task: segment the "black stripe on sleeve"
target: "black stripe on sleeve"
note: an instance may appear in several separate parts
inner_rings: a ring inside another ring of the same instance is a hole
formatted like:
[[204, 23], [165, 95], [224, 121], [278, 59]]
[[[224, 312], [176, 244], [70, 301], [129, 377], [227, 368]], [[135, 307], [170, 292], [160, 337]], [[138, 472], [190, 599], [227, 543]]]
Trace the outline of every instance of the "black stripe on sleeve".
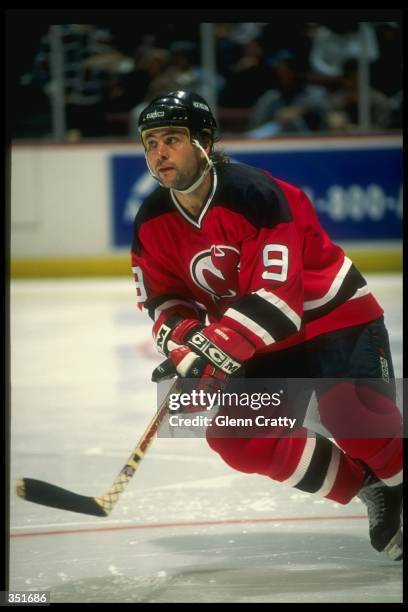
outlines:
[[147, 308], [149, 316], [153, 321], [154, 319], [155, 310], [164, 303], [170, 300], [181, 300], [186, 301], [185, 298], [179, 298], [181, 297], [176, 295], [170, 294], [164, 294], [150, 300], [144, 307]]
[[266, 330], [276, 341], [280, 341], [297, 332], [298, 330], [296, 326], [280, 309], [258, 295], [251, 293], [240, 298], [230, 307], [234, 310], [244, 315], [256, 323], [262, 328]]
[[303, 312], [302, 322], [305, 323], [323, 316], [330, 312], [353, 296], [357, 290], [367, 284], [364, 278], [358, 270], [353, 264], [348, 271], [336, 295], [329, 301], [325, 304], [312, 310], [307, 310]]
[[330, 441], [319, 434], [316, 434], [316, 444], [311, 461], [306, 473], [300, 481], [294, 488], [311, 493], [317, 492], [322, 486], [327, 475], [332, 455], [333, 445]]
[[191, 309], [196, 312], [196, 316], [199, 320], [203, 320], [205, 316], [205, 311], [201, 311], [194, 302], [185, 297], [181, 297], [180, 295], [170, 294], [163, 294], [152, 299], [144, 306], [147, 310], [150, 318], [154, 321], [155, 310], [164, 303], [170, 300], [177, 300], [184, 303], [181, 305], [186, 308], [186, 302], [190, 305]]

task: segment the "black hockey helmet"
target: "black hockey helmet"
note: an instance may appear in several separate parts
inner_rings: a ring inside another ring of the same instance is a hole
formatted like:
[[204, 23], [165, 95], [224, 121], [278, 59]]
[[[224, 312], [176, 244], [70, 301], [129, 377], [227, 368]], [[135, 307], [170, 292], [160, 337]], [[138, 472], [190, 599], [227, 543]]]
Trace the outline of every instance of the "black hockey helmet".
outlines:
[[217, 126], [216, 122], [210, 108], [205, 100], [197, 93], [185, 91], [175, 91], [154, 99], [149, 104], [141, 113], [139, 117], [138, 128], [140, 134], [147, 130], [168, 126], [185, 127], [189, 129], [190, 133], [205, 131], [209, 132], [213, 136]]

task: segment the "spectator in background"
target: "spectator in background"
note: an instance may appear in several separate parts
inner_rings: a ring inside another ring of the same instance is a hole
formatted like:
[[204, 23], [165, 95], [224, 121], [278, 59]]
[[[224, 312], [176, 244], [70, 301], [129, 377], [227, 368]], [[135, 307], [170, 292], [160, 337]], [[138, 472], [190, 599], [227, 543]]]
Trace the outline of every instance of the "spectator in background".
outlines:
[[228, 76], [232, 66], [238, 62], [241, 54], [241, 44], [234, 40], [230, 36], [230, 24], [224, 23], [217, 23], [213, 25], [216, 42], [216, 61], [217, 67], [220, 73], [224, 78]]
[[130, 112], [133, 108], [139, 104], [145, 104], [144, 100], [149, 99], [153, 96], [155, 88], [161, 90], [163, 84], [160, 85], [160, 81], [165, 79], [170, 62], [171, 56], [167, 50], [159, 48], [152, 47], [141, 50], [137, 48], [134, 59], [130, 58], [131, 64], [131, 69], [125, 73], [113, 75], [108, 88], [105, 102], [106, 112]]
[[305, 133], [323, 128], [327, 109], [328, 97], [327, 91], [323, 87], [307, 84], [304, 79], [304, 75], [297, 61], [288, 50], [280, 50], [271, 61], [274, 71], [274, 80], [275, 86], [264, 93], [257, 101], [252, 110], [249, 120], [250, 130], [245, 134], [250, 137], [268, 137], [286, 133]]
[[[339, 90], [331, 94], [329, 101], [329, 107], [327, 117], [327, 124], [330, 130], [345, 131], [354, 130], [358, 128], [359, 118], [359, 93], [358, 70], [358, 62], [355, 60], [348, 60], [344, 65], [343, 69], [342, 86]], [[389, 128], [391, 121], [391, 106], [389, 98], [381, 92], [370, 88], [369, 95], [370, 119], [371, 128], [378, 130], [383, 130]]]
[[374, 89], [380, 91], [388, 97], [390, 103], [391, 111], [390, 128], [402, 128], [402, 103], [403, 99], [402, 88], [403, 55], [402, 46], [402, 34], [400, 26], [394, 22], [376, 24], [376, 31], [379, 48], [379, 58], [371, 65], [371, 82]]
[[[198, 91], [202, 85], [202, 72], [200, 64], [200, 59], [197, 46], [195, 43], [188, 41], [175, 41], [170, 45], [169, 50], [172, 56], [172, 67], [168, 70], [173, 70], [175, 80], [177, 81], [178, 89], [187, 89], [191, 91]], [[162, 93], [161, 91], [158, 95]]]
[[309, 57], [312, 44], [313, 30], [312, 23], [295, 20], [293, 18], [289, 20], [281, 20], [266, 24], [262, 31], [260, 38], [260, 42], [264, 50], [265, 55], [269, 64], [277, 54], [277, 53], [284, 49], [291, 53], [296, 58], [298, 69], [302, 72], [307, 73], [309, 69]]
[[[312, 44], [309, 58], [311, 70], [328, 77], [337, 77], [342, 76], [344, 63], [348, 60], [353, 59], [357, 60], [361, 56], [363, 44], [358, 22], [345, 23], [340, 20], [338, 23], [334, 22], [328, 27], [316, 24], [312, 36]], [[365, 41], [367, 52], [368, 61], [373, 62], [379, 58], [379, 52], [375, 30], [371, 24], [364, 23], [366, 36]]]
[[388, 96], [393, 96], [402, 90], [402, 60], [403, 56], [402, 45], [402, 35], [401, 30], [395, 22], [377, 24], [376, 30], [379, 52], [378, 58], [374, 61], [371, 67], [371, 81], [374, 88], [382, 92]]
[[[140, 112], [148, 103], [156, 97], [169, 91], [186, 90], [192, 91], [199, 94], [203, 94], [204, 74], [200, 64], [200, 60], [197, 45], [190, 41], [174, 41], [169, 47], [169, 51], [165, 51], [166, 55], [166, 59], [162, 58], [162, 63], [161, 67], [157, 64], [155, 68], [156, 74], [150, 80], [143, 100], [131, 111], [130, 130], [131, 137], [137, 135], [137, 125]], [[223, 80], [219, 75], [217, 81], [218, 88], [222, 87]], [[151, 63], [153, 54], [149, 53], [147, 62]]]
[[[122, 58], [121, 54], [114, 48], [111, 32], [91, 24], [66, 24], [61, 26], [64, 63], [64, 76], [66, 109], [67, 139], [77, 139], [83, 136], [90, 137], [102, 136], [106, 134], [106, 127], [104, 121], [104, 107], [103, 103], [106, 85], [112, 71], [115, 71]], [[42, 86], [47, 94], [51, 93], [53, 86], [50, 64], [51, 60], [50, 31], [41, 40], [40, 49], [35, 58], [33, 70], [31, 75], [24, 75], [23, 84], [36, 83]]]
[[220, 95], [219, 104], [223, 107], [238, 108], [248, 108], [253, 106], [257, 100], [268, 88], [271, 81], [271, 69], [266, 63], [263, 49], [259, 41], [256, 39], [248, 42], [241, 47], [241, 56], [236, 64], [231, 67], [229, 72], [226, 76], [226, 81], [225, 86]]
[[261, 36], [263, 29], [269, 24], [259, 23], [214, 23], [214, 29], [216, 40], [217, 67], [221, 75], [225, 77], [229, 74], [231, 67], [237, 64], [241, 56], [243, 46]]

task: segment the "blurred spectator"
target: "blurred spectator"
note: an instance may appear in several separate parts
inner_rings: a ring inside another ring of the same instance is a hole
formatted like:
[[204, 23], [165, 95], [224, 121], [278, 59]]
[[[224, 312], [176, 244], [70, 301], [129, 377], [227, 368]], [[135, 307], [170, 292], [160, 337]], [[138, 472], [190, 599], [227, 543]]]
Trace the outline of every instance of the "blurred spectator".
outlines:
[[220, 106], [234, 108], [251, 108], [256, 101], [268, 88], [271, 81], [271, 68], [265, 63], [264, 53], [263, 49], [258, 40], [253, 40], [242, 46], [241, 55], [236, 64], [232, 66], [229, 72], [226, 76], [226, 83], [224, 88], [220, 95], [219, 102]]
[[273, 59], [272, 63], [274, 68], [276, 87], [265, 92], [257, 101], [250, 115], [248, 136], [257, 137], [266, 137], [284, 133], [299, 132], [303, 133], [321, 129], [324, 125], [324, 120], [327, 109], [328, 97], [327, 91], [323, 87], [307, 84], [304, 79], [304, 73], [299, 69], [299, 65], [291, 53], [282, 49]]
[[239, 23], [229, 23], [225, 24], [228, 28], [228, 35], [229, 39], [236, 43], [240, 45], [244, 45], [254, 40], [258, 39], [263, 29], [267, 25], [266, 23], [246, 22], [241, 22]]
[[[329, 28], [323, 25], [316, 24], [313, 33], [313, 38], [312, 47], [310, 53], [310, 63], [311, 69], [323, 75], [330, 77], [337, 77], [343, 75], [343, 67], [345, 62], [350, 59], [358, 59], [362, 52], [362, 40], [358, 22], [346, 24], [340, 21], [339, 23], [333, 23]], [[379, 55], [379, 51], [375, 31], [371, 24], [365, 22], [365, 26], [367, 51], [368, 62], [372, 62], [378, 59]]]
[[[106, 86], [110, 74], [117, 69], [124, 57], [114, 48], [112, 37], [109, 31], [90, 24], [66, 24], [61, 26], [64, 61], [64, 78], [66, 109], [67, 139], [75, 139], [84, 136], [102, 136], [106, 134], [103, 100]], [[23, 75], [22, 84], [36, 83], [41, 86], [49, 96], [54, 85], [51, 79], [50, 57], [51, 53], [50, 42], [50, 31], [41, 40], [40, 49], [35, 58], [33, 70], [31, 75]]]
[[382, 23], [376, 25], [376, 30], [379, 48], [379, 58], [371, 65], [371, 81], [373, 88], [380, 91], [389, 97], [392, 115], [389, 128], [402, 128], [402, 103], [403, 99], [402, 88], [403, 61], [402, 38], [402, 33], [399, 24], [392, 22]]
[[226, 76], [234, 65], [238, 62], [242, 52], [242, 47], [246, 44], [258, 38], [262, 33], [263, 29], [268, 24], [254, 23], [215, 23], [214, 28], [216, 43], [217, 66], [221, 75]]
[[[169, 52], [164, 52], [167, 56], [161, 56], [162, 64], [161, 68], [156, 64], [157, 72], [150, 80], [143, 98], [131, 112], [130, 129], [130, 133], [133, 137], [137, 132], [137, 124], [139, 115], [142, 109], [154, 98], [173, 90], [187, 90], [196, 92], [202, 95], [204, 94], [203, 89], [205, 75], [200, 65], [200, 59], [197, 45], [190, 41], [175, 41], [169, 47]], [[218, 74], [216, 85], [219, 89], [222, 86], [223, 80]], [[150, 52], [148, 61], [151, 62], [153, 54]], [[160, 59], [157, 55], [155, 59]]]
[[[129, 112], [138, 104], [154, 95], [155, 88], [161, 89], [166, 86], [166, 72], [169, 65], [171, 56], [169, 52], [164, 49], [156, 48], [143, 49], [142, 53], [138, 47], [135, 53], [135, 59], [131, 61], [131, 69], [125, 73], [113, 75], [109, 83], [106, 94], [105, 104], [106, 112], [111, 113], [122, 113]], [[172, 85], [172, 81], [169, 80], [167, 84]], [[165, 82], [160, 84], [161, 79]]]
[[379, 49], [379, 56], [375, 62], [371, 65], [371, 81], [374, 88], [382, 92], [388, 96], [393, 96], [402, 90], [402, 60], [403, 56], [402, 45], [402, 35], [401, 30], [396, 23], [381, 23], [376, 26], [376, 30]]
[[267, 61], [271, 62], [278, 52], [282, 50], [288, 50], [296, 59], [299, 70], [306, 73], [309, 69], [309, 59], [314, 29], [311, 23], [292, 19], [286, 26], [285, 22], [276, 22], [266, 24], [259, 39], [264, 50]]
[[200, 58], [196, 44], [189, 41], [176, 41], [169, 46], [169, 50], [172, 56], [171, 64], [167, 71], [172, 77], [177, 84], [176, 89], [184, 89], [194, 91], [200, 90], [202, 83], [202, 73], [200, 63]]
[[[357, 125], [358, 95], [355, 70], [348, 60], [358, 60], [362, 49], [358, 22], [341, 19], [326, 20], [325, 24], [295, 20], [288, 20], [265, 23], [215, 23], [217, 68], [218, 118], [222, 131], [236, 133], [250, 129], [249, 135], [265, 135], [333, 129], [352, 130]], [[123, 53], [119, 51], [109, 28], [95, 25], [73, 24], [62, 25], [65, 69], [67, 139], [113, 135], [134, 135], [139, 112], [152, 98], [172, 90], [187, 89], [206, 95], [208, 81], [201, 65], [198, 27], [184, 29], [177, 23], [162, 24], [143, 23], [125, 27], [121, 24], [114, 30]], [[402, 122], [402, 38], [400, 25], [396, 22], [364, 23], [372, 86], [371, 97], [372, 123], [374, 129], [399, 128]], [[19, 115], [15, 133], [22, 136], [31, 135], [40, 136], [51, 132], [51, 116], [49, 96], [53, 88], [50, 71], [50, 37], [47, 33], [42, 39], [31, 74], [25, 74], [16, 88], [19, 99]], [[30, 98], [30, 113], [26, 106], [26, 99]], [[29, 66], [30, 58], [18, 75]]]
[[[359, 93], [358, 70], [358, 62], [355, 60], [348, 60], [343, 66], [342, 88], [330, 96], [327, 122], [329, 129], [334, 130], [346, 131], [358, 128], [359, 118]], [[370, 124], [373, 129], [382, 130], [390, 127], [391, 119], [391, 109], [390, 100], [383, 93], [370, 88], [369, 95], [370, 117]]]

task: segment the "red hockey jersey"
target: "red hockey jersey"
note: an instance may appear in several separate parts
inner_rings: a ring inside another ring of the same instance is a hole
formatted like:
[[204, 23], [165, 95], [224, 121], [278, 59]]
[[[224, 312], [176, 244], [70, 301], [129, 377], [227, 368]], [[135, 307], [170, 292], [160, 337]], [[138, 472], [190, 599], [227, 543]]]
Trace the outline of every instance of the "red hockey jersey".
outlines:
[[182, 207], [169, 189], [158, 187], [144, 202], [135, 218], [131, 257], [139, 306], [146, 308], [153, 321], [163, 314], [178, 312], [195, 319], [204, 308], [210, 321], [220, 321], [245, 336], [255, 345], [258, 352], [277, 350], [305, 341], [325, 332], [363, 323], [378, 318], [384, 312], [367, 287], [366, 281], [340, 247], [333, 243], [321, 225], [312, 204], [304, 192], [260, 169], [238, 163], [222, 163], [215, 166], [210, 194], [198, 218], [193, 217]]

